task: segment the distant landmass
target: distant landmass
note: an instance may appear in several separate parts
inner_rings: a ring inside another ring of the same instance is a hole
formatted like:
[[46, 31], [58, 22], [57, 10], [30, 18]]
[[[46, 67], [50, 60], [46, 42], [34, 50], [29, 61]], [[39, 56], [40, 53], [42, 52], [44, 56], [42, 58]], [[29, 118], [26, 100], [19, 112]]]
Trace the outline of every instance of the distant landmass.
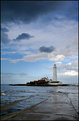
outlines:
[[45, 78], [42, 78], [39, 80], [27, 82], [26, 84], [10, 84], [8, 85], [15, 86], [70, 86], [74, 84], [63, 84], [58, 81], [54, 81], [50, 82], [50, 80], [48, 78], [44, 77]]

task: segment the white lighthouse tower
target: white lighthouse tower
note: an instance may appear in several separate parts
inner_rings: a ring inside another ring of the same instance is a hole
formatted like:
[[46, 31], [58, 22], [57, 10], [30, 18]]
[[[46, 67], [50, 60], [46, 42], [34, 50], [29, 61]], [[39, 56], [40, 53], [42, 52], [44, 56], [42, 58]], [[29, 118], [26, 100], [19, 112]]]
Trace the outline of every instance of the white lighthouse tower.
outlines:
[[57, 69], [56, 64], [54, 64], [53, 69], [53, 79], [50, 79], [49, 85], [56, 85], [54, 86], [62, 85], [62, 82], [58, 81], [57, 78]]
[[53, 81], [57, 81], [57, 69], [56, 64], [54, 64], [53, 69]]

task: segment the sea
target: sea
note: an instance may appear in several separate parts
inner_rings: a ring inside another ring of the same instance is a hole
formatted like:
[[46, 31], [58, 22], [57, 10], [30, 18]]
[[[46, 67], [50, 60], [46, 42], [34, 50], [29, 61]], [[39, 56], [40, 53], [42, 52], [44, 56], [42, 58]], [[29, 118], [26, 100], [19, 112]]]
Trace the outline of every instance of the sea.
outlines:
[[[2, 106], [7, 104], [11, 104], [10, 103], [19, 101], [20, 102], [15, 104], [17, 105], [13, 105], [11, 106], [7, 109], [3, 111], [2, 111], [0, 115], [3, 115], [9, 113], [14, 112], [18, 110], [21, 110], [25, 108], [29, 108], [29, 107], [34, 105], [40, 102], [46, 98], [51, 97], [49, 96], [53, 96], [51, 95], [58, 92], [62, 93], [67, 94], [70, 99], [71, 100], [74, 107], [77, 112], [78, 112], [78, 87], [77, 85], [71, 86], [46, 86], [48, 87], [44, 86], [11, 86], [7, 84], [1, 84], [1, 101], [0, 105]], [[21, 100], [23, 101], [20, 101]]]

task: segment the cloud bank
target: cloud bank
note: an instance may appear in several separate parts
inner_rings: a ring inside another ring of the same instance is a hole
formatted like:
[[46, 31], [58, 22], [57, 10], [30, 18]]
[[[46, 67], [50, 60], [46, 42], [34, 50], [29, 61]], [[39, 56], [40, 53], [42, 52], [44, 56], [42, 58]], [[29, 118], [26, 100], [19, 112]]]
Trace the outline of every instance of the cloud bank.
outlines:
[[[32, 2], [28, 1], [18, 1], [20, 2], [16, 1], [2, 1], [1, 4], [1, 13], [2, 11], [1, 18], [3, 23], [12, 22], [16, 23], [14, 22], [20, 23], [18, 22], [31, 23], [29, 22], [33, 21], [39, 17], [40, 17], [49, 13], [49, 12], [53, 12], [52, 15], [53, 17], [55, 13], [56, 15], [56, 12], [63, 14], [64, 14], [65, 11], [67, 15], [66, 17], [71, 18], [75, 16], [76, 16], [77, 10], [74, 9], [74, 7], [77, 8], [75, 7], [77, 3], [73, 1], [68, 2], [70, 1], [32, 1], [34, 2], [30, 1]], [[71, 12], [70, 8], [71, 10], [70, 5], [73, 6], [73, 10], [72, 8], [74, 14], [72, 14], [72, 10]], [[66, 9], [67, 8], [69, 9]]]

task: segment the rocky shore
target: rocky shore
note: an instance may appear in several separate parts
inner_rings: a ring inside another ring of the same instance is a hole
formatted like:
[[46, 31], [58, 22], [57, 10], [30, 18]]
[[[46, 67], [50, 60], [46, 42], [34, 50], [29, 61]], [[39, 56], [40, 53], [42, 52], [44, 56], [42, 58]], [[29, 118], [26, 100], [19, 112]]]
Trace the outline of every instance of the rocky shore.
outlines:
[[11, 86], [76, 86], [72, 84], [64, 84], [54, 85], [42, 84], [37, 84], [39, 85], [33, 84], [8, 84]]
[[49, 80], [48, 78], [44, 77], [39, 80], [32, 81], [28, 82], [25, 84], [8, 84], [11, 86], [75, 86], [72, 84], [64, 84], [59, 81], [51, 81], [53, 82], [49, 81], [52, 79]]

